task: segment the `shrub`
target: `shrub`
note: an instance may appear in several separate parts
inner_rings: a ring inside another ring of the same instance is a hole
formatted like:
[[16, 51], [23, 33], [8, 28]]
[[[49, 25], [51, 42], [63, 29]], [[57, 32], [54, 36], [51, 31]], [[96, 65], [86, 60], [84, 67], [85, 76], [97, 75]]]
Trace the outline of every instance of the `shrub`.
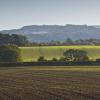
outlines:
[[41, 55], [38, 59], [39, 62], [43, 62], [48, 61], [42, 56]]
[[59, 61], [56, 59], [58, 58], [54, 58], [50, 61], [55, 62]]
[[65, 62], [66, 60], [66, 58], [64, 57], [62, 57], [58, 60], [61, 62]]

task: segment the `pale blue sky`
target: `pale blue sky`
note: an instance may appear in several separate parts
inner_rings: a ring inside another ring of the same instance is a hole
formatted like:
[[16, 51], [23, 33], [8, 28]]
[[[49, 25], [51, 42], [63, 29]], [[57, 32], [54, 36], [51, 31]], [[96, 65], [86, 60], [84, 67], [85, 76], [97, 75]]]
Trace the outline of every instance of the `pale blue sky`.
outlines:
[[0, 0], [0, 30], [5, 29], [19, 28], [19, 27], [27, 25], [34, 25], [48, 24], [52, 25], [53, 24], [57, 24], [61, 25], [68, 24], [81, 24], [96, 25], [100, 25], [100, 0]]

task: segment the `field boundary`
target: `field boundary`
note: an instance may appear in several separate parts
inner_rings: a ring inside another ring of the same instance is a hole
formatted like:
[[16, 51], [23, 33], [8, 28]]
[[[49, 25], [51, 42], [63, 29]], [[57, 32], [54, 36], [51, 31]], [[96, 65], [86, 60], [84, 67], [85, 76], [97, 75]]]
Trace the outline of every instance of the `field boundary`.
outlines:
[[46, 62], [41, 61], [39, 62], [5, 62], [7, 63], [4, 62], [0, 63], [0, 67], [4, 66], [8, 67], [19, 66], [100, 66], [100, 62], [98, 61], [91, 61], [77, 62], [63, 62], [65, 61], [61, 62], [57, 62], [53, 61], [53, 62], [46, 61]]

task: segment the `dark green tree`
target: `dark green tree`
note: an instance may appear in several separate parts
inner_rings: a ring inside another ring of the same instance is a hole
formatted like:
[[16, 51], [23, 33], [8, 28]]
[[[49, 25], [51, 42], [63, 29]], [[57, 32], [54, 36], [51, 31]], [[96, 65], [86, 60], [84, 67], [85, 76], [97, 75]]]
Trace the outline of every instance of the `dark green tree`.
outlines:
[[12, 44], [17, 44], [15, 45], [22, 46], [23, 44], [23, 46], [29, 43], [28, 42], [28, 41], [26, 37], [21, 35], [12, 34], [11, 36], [12, 40]]
[[10, 35], [8, 34], [4, 34], [0, 33], [0, 45], [9, 44], [14, 44], [20, 46], [24, 46], [29, 44], [30, 43], [25, 36], [14, 34]]
[[63, 53], [63, 54], [67, 61], [88, 61], [89, 59], [89, 58], [86, 51], [77, 49], [70, 49], [66, 51]]
[[71, 38], [67, 38], [65, 42], [67, 45], [73, 45], [74, 42], [73, 41]]
[[0, 47], [0, 62], [20, 62], [21, 60], [20, 49], [15, 45], [3, 45], [1, 46]]

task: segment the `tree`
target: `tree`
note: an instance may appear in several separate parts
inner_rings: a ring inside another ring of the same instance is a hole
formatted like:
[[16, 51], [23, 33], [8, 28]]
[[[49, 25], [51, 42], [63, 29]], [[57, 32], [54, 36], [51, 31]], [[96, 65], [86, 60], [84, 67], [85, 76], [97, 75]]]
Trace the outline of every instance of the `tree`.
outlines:
[[71, 38], [67, 38], [65, 42], [67, 45], [72, 45], [74, 43], [72, 39]]
[[21, 60], [20, 49], [15, 45], [3, 45], [1, 46], [0, 47], [0, 62], [20, 62]]
[[4, 34], [0, 33], [0, 45], [9, 44], [14, 44], [20, 46], [24, 46], [29, 44], [30, 43], [25, 36], [15, 34], [9, 35], [11, 34]]
[[63, 53], [63, 54], [67, 61], [88, 61], [89, 59], [88, 55], [87, 57], [87, 52], [82, 50], [76, 49], [70, 49], [66, 51]]
[[12, 40], [12, 44], [15, 44], [20, 46], [28, 44], [28, 41], [26, 37], [21, 35], [12, 34], [11, 36]]

